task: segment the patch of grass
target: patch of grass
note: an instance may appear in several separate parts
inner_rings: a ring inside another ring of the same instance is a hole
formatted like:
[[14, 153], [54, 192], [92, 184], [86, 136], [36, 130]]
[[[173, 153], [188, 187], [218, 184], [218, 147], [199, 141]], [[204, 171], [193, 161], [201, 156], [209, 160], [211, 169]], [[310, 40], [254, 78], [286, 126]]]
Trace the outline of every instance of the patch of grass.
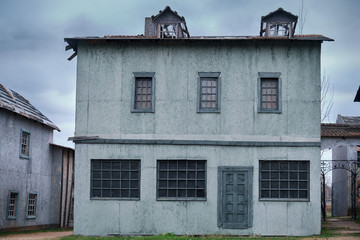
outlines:
[[10, 235], [25, 234], [35, 233], [44, 232], [57, 232], [68, 231], [72, 231], [72, 228], [47, 228], [45, 229], [27, 230], [23, 230], [8, 232], [0, 232], [0, 236], [6, 236]]

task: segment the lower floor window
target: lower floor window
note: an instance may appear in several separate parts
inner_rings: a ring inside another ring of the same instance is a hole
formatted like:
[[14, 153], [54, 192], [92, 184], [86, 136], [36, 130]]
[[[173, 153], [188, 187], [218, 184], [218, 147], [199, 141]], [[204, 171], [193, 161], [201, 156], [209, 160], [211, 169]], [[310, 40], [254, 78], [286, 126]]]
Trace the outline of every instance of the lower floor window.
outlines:
[[7, 218], [10, 219], [16, 219], [17, 215], [17, 211], [18, 193], [16, 192], [10, 192], [9, 196], [8, 205]]
[[309, 166], [309, 161], [260, 161], [260, 199], [284, 199], [282, 200], [291, 199], [309, 199], [309, 180], [310, 182], [309, 175], [310, 171]]
[[140, 198], [140, 160], [91, 160], [91, 198], [107, 198], [130, 199], [135, 199], [135, 200]]
[[37, 194], [35, 193], [30, 193], [28, 196], [27, 214], [27, 218], [35, 218], [36, 216], [36, 208], [37, 198]]
[[157, 198], [160, 200], [202, 200], [206, 198], [206, 160], [158, 160], [157, 165]]

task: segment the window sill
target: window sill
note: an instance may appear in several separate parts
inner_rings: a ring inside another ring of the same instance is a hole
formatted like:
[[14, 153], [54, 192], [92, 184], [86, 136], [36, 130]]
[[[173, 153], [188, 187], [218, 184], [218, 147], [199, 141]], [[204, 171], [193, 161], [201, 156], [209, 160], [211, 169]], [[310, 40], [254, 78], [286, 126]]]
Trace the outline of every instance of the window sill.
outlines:
[[26, 219], [36, 219], [36, 216], [27, 216]]
[[90, 200], [94, 200], [97, 201], [101, 200], [110, 201], [108, 200], [112, 201], [110, 200], [117, 201], [140, 201], [140, 198], [119, 198], [103, 197], [105, 198], [97, 197], [91, 197]]
[[272, 114], [270, 113], [275, 114], [280, 114], [283, 112], [280, 110], [259, 110], [258, 113], [263, 114], [263, 113], [268, 114]]
[[198, 110], [197, 113], [215, 113], [220, 114], [220, 112], [221, 114], [220, 109], [215, 109], [217, 110]]
[[205, 198], [158, 198], [155, 200], [160, 201], [201, 201], [203, 202], [208, 200]]
[[8, 217], [5, 219], [10, 220], [16, 220], [18, 218], [14, 217]]
[[31, 158], [29, 156], [23, 155], [18, 156], [23, 159], [25, 159], [29, 160]]
[[134, 113], [155, 113], [155, 111], [151, 109], [132, 109], [131, 112]]
[[263, 198], [258, 200], [261, 202], [310, 202], [310, 199], [302, 199], [286, 198], [281, 199], [273, 198]]

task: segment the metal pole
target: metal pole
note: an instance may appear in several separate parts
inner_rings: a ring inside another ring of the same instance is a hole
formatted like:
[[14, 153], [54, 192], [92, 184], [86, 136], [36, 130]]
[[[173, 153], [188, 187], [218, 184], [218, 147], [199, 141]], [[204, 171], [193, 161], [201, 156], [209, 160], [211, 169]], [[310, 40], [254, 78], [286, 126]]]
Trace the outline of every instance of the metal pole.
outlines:
[[322, 200], [321, 198], [322, 202], [322, 209], [323, 221], [326, 221], [326, 207], [325, 192], [325, 175], [326, 174], [322, 173]]

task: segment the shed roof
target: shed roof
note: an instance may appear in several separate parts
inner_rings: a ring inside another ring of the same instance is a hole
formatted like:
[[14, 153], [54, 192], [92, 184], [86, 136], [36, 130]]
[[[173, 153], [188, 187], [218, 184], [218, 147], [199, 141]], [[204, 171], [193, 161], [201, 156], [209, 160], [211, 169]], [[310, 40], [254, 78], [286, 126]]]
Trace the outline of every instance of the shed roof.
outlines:
[[185, 21], [185, 18], [182, 16], [178, 15], [178, 13], [177, 12], [172, 10], [169, 6], [166, 6], [164, 10], [158, 12], [160, 13], [154, 16], [151, 16], [152, 20], [155, 21], [156, 21], [160, 18], [167, 13], [169, 13], [173, 15], [181, 21]]
[[60, 129], [50, 120], [37, 109], [26, 99], [22, 96], [16, 92], [12, 90], [5, 87], [4, 85], [0, 84], [0, 108], [7, 110], [29, 119], [36, 121], [49, 127], [56, 130], [60, 131]]
[[339, 124], [331, 123], [324, 123], [322, 124], [321, 125], [321, 137], [326, 137], [337, 138], [341, 137], [342, 138], [360, 138], [360, 125]]
[[357, 93], [354, 99], [354, 102], [360, 102], [360, 85], [357, 92]]
[[271, 21], [274, 19], [288, 19], [292, 21], [296, 22], [298, 18], [299, 17], [295, 15], [290, 12], [286, 11], [282, 8], [278, 8], [278, 9], [272, 12], [271, 12], [265, 16], [262, 16], [261, 18], [261, 22], [264, 22]]

